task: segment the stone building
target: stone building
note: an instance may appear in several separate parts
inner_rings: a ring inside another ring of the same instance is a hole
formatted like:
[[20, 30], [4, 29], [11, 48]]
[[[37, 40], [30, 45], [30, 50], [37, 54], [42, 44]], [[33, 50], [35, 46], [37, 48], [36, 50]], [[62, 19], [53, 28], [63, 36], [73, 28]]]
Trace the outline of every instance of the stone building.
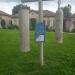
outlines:
[[15, 25], [19, 26], [19, 15], [17, 14], [13, 15], [12, 16], [12, 24]]
[[[56, 13], [52, 12], [48, 10], [43, 10], [43, 18], [44, 20], [43, 21], [48, 28], [49, 30], [54, 29], [55, 29], [55, 19]], [[9, 26], [11, 21], [12, 21], [12, 24], [15, 25], [19, 26], [19, 15], [18, 14], [14, 15], [10, 15], [2, 11], [0, 11], [0, 29], [1, 27], [1, 20], [4, 19], [5, 21], [6, 27], [8, 27]], [[75, 30], [75, 14], [74, 14], [70, 16], [66, 21], [65, 27], [66, 31], [67, 31], [71, 32], [74, 28]], [[34, 20], [35, 24], [39, 21], [38, 20], [39, 12], [35, 10], [30, 10], [30, 15], [29, 13], [30, 21], [30, 25]], [[32, 23], [32, 25], [33, 25], [33, 24]]]
[[70, 16], [71, 17], [67, 19], [65, 27], [66, 29], [66, 31], [72, 32], [73, 29], [75, 29], [75, 14], [74, 14]]
[[1, 21], [4, 20], [5, 22], [5, 26], [8, 27], [8, 26], [12, 20], [11, 15], [8, 14], [2, 11], [0, 11], [0, 28], [1, 26]]
[[[44, 10], [43, 13], [44, 20], [42, 21], [46, 24], [44, 25], [47, 25], [49, 29], [52, 28], [54, 28], [54, 23], [55, 17], [55, 13], [48, 10]], [[30, 10], [30, 15], [29, 13], [30, 19], [30, 25], [34, 20], [35, 24], [38, 22], [39, 12], [35, 10]], [[19, 16], [17, 13], [16, 15], [12, 15], [12, 23], [19, 26], [19, 18], [18, 20]]]

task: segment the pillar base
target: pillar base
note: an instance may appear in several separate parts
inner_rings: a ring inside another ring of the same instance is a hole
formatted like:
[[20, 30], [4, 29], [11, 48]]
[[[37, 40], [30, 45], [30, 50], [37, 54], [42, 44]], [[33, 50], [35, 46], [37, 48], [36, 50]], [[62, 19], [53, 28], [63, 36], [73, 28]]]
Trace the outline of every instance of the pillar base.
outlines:
[[60, 44], [63, 43], [63, 39], [61, 38], [62, 39], [55, 41]]
[[28, 50], [21, 50], [22, 53], [26, 53], [30, 51], [30, 49]]

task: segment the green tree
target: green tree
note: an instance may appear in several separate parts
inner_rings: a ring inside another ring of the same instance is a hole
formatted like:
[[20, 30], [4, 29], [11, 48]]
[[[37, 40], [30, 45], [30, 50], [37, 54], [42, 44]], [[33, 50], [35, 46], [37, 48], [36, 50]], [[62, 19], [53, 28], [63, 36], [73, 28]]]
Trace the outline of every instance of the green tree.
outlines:
[[63, 25], [64, 31], [66, 30], [65, 25], [67, 20], [70, 19], [71, 13], [71, 5], [69, 3], [68, 5], [62, 8], [63, 9], [64, 19], [63, 18], [64, 23], [63, 21], [64, 25], [63, 23], [64, 27]]
[[20, 9], [21, 5], [24, 9], [24, 7], [27, 7], [25, 6], [20, 4], [15, 6], [14, 6], [12, 10], [12, 14], [14, 15], [18, 13]]

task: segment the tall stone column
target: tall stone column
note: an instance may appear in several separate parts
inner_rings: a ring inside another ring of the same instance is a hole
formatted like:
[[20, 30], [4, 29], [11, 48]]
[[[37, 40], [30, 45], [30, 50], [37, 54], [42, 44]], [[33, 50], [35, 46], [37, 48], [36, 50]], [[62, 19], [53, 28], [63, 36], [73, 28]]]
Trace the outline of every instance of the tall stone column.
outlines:
[[57, 12], [56, 13], [56, 23], [55, 27], [56, 39], [57, 43], [62, 43], [63, 41], [63, 12], [61, 8], [58, 8]]
[[19, 24], [20, 38], [20, 46], [21, 52], [28, 52], [30, 50], [30, 46], [29, 33], [29, 12], [30, 8], [26, 6], [27, 7], [21, 7], [20, 11], [19, 12]]

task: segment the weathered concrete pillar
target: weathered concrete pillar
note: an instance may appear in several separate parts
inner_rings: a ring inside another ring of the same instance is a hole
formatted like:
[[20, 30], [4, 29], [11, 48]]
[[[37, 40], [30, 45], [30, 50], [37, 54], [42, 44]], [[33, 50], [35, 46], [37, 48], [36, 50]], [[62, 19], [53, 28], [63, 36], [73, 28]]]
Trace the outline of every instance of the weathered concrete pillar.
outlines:
[[30, 50], [30, 46], [29, 33], [29, 12], [30, 8], [26, 6], [27, 7], [21, 7], [21, 8], [19, 12], [19, 22], [20, 36], [20, 46], [21, 52], [28, 52]]
[[61, 8], [58, 8], [57, 12], [56, 13], [56, 23], [55, 27], [56, 39], [57, 43], [62, 43], [63, 41], [63, 12]]

